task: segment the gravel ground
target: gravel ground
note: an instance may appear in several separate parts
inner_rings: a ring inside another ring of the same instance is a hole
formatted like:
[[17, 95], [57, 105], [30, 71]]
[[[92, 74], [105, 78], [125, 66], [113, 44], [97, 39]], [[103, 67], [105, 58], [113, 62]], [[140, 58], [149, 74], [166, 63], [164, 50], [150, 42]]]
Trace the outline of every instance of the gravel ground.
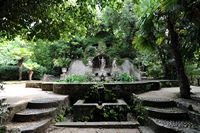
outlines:
[[164, 125], [166, 127], [171, 127], [179, 129], [190, 128], [196, 129], [200, 129], [200, 126], [196, 124], [192, 123], [189, 121], [177, 121], [179, 120], [175, 121], [169, 120], [164, 120], [153, 118], [153, 119], [155, 122], [161, 124], [159, 125]]

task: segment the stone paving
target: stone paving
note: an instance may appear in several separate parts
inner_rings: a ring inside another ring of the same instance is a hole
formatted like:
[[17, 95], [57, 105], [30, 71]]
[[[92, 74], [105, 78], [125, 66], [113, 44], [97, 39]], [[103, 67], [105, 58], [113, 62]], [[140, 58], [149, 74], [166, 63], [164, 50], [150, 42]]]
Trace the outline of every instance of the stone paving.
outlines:
[[5, 89], [4, 90], [0, 92], [0, 100], [1, 98], [5, 98], [7, 99], [6, 102], [12, 106], [15, 106], [19, 104], [25, 103], [32, 100], [36, 99], [47, 98], [57, 98], [66, 97], [62, 95], [55, 94], [52, 92], [43, 91], [39, 88], [25, 88], [25, 82], [21, 82], [15, 83], [15, 82], [13, 83], [6, 84], [4, 85]]
[[[38, 88], [25, 88], [25, 82], [20, 82], [22, 83], [17, 83], [7, 84], [3, 86], [5, 86], [5, 90], [1, 91], [0, 94], [0, 99], [4, 97], [8, 99], [7, 100], [6, 102], [10, 104], [11, 106], [15, 106], [15, 105], [30, 101], [34, 99], [48, 98], [59, 97], [63, 97], [60, 95], [54, 94], [51, 92], [45, 92]], [[72, 128], [56, 127], [52, 126], [54, 127], [49, 128], [47, 132], [50, 133], [139, 133], [139, 130], [137, 129], [127, 129], [123, 128], [119, 129], [107, 128], [109, 129], [101, 128]], [[161, 90], [147, 92], [139, 95], [140, 97], [153, 98], [177, 98], [177, 97], [179, 93], [179, 89], [178, 87], [174, 87], [172, 88], [165, 88], [159, 89]], [[191, 86], [192, 89], [191, 92], [197, 95], [200, 95], [200, 87]]]
[[101, 128], [67, 128], [61, 127], [57, 128], [59, 127], [55, 127], [50, 130], [46, 132], [49, 133], [140, 133], [138, 129], [118, 129], [114, 128], [116, 129], [111, 128], [107, 129]]
[[[151, 91], [137, 95], [140, 97], [147, 98], [162, 98], [162, 99], [164, 98], [169, 99], [173, 99], [178, 97], [180, 89], [179, 91], [179, 87], [173, 87], [171, 88], [161, 88], [160, 90], [152, 91]], [[192, 88], [191, 92], [196, 95], [200, 95], [200, 87], [195, 86], [191, 86], [191, 90]]]
[[[19, 82], [21, 83], [16, 82], [12, 83], [9, 83], [3, 86], [6, 88], [0, 93], [0, 98], [4, 98], [8, 99], [5, 101], [12, 106], [17, 106], [18, 104], [22, 104], [30, 101], [35, 99], [48, 98], [64, 97], [65, 96], [55, 94], [51, 92], [43, 91], [39, 88], [25, 88], [25, 82]], [[117, 129], [111, 128], [106, 129], [104, 128], [70, 128], [58, 127], [52, 126], [52, 127], [48, 129], [47, 133], [139, 133], [139, 130], [137, 129], [131, 129], [121, 128]]]

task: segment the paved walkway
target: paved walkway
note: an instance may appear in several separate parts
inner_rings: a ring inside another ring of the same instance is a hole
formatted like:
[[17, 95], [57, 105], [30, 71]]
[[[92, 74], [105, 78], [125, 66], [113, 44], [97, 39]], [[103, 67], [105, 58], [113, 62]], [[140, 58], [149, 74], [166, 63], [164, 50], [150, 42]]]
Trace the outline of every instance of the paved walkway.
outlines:
[[[43, 91], [39, 88], [25, 88], [25, 82], [15, 83], [15, 82], [13, 83], [4, 85], [5, 89], [4, 90], [0, 92], [0, 100], [1, 98], [5, 98], [7, 99], [6, 102], [12, 106], [16, 106], [19, 104], [25, 103], [34, 99], [46, 98], [59, 97], [65, 97], [62, 95], [58, 95], [51, 92], [47, 92]], [[137, 129], [116, 129], [108, 128], [110, 129], [96, 128], [72, 128], [56, 127], [52, 126], [54, 127], [49, 128], [47, 133], [139, 133], [139, 130]]]
[[108, 128], [110, 129], [96, 128], [70, 128], [58, 127], [60, 128], [55, 128], [48, 131], [48, 133], [140, 133], [138, 129], [118, 129], [114, 128], [116, 129]]
[[[0, 98], [4, 97], [7, 98], [7, 103], [8, 103], [13, 106], [20, 104], [24, 102], [27, 102], [33, 99], [47, 98], [54, 97], [62, 97], [62, 95], [53, 94], [52, 92], [45, 92], [43, 91], [39, 88], [25, 88], [25, 84], [26, 83], [22, 82], [19, 84], [7, 84], [3, 86], [5, 86], [5, 90], [1, 91], [0, 94]], [[70, 128], [56, 127], [52, 127], [51, 129], [50, 127], [48, 133], [139, 133], [139, 130], [137, 129], [112, 129], [90, 128]], [[163, 88], [159, 90], [156, 91], [152, 91], [141, 94], [138, 96], [149, 98], [176, 98], [179, 93], [179, 89], [178, 87], [175, 87], [171, 88]], [[191, 86], [192, 90], [191, 91], [195, 94], [196, 94], [200, 95], [200, 87]]]
[[[176, 98], [178, 97], [180, 92], [179, 87], [173, 87], [171, 88], [163, 88], [159, 90], [153, 91], [151, 91], [137, 95], [140, 97], [149, 98], [162, 98], [171, 99]], [[200, 87], [195, 86], [191, 86], [191, 92], [196, 95], [200, 95]]]
[[0, 92], [0, 100], [1, 98], [5, 98], [7, 99], [6, 102], [12, 106], [15, 106], [19, 104], [25, 103], [34, 99], [48, 98], [52, 98], [52, 97], [56, 98], [66, 97], [62, 95], [58, 95], [51, 92], [47, 92], [43, 91], [39, 88], [26, 88], [24, 82], [19, 82], [21, 83], [16, 83], [8, 84], [4, 85], [5, 89], [4, 90]]

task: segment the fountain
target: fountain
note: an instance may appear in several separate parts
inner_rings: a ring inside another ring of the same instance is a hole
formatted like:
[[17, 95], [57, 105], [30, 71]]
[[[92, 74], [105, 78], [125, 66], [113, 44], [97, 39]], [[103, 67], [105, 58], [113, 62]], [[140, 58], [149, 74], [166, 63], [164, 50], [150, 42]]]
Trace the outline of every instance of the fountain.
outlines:
[[[88, 97], [83, 100], [78, 100], [73, 106], [73, 111], [74, 121], [125, 121], [127, 120], [127, 116], [128, 110], [127, 105], [125, 101], [121, 99], [117, 99], [116, 95], [115, 94], [114, 95], [112, 91], [105, 89], [105, 87], [101, 85], [101, 86], [91, 88], [88, 93], [89, 95]], [[109, 116], [108, 112], [109, 114], [111, 109], [112, 110], [114, 114], [118, 116], [118, 117], [114, 118], [110, 117], [113, 115], [111, 113]]]

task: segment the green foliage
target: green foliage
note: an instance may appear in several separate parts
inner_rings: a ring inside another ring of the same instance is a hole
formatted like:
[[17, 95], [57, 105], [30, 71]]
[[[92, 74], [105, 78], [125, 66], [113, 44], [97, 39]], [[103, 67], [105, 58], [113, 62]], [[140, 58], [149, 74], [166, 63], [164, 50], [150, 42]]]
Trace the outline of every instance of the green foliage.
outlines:
[[[18, 80], [18, 75], [19, 67], [17, 66], [1, 66], [0, 69], [0, 79], [3, 80]], [[27, 75], [22, 78], [28, 79], [27, 69], [23, 69], [23, 76], [24, 74]]]
[[36, 70], [41, 66], [36, 63], [37, 62], [32, 62], [31, 60], [26, 61], [23, 65], [26, 66], [24, 67], [30, 70]]
[[67, 58], [56, 58], [58, 59], [54, 59], [53, 63], [54, 61], [54, 66], [59, 67], [64, 67], [69, 66], [69, 65], [71, 61], [71, 59]]
[[16, 35], [16, 34], [20, 34], [31, 39], [36, 38], [54, 40], [58, 39], [61, 37], [67, 40], [75, 35], [79, 34], [79, 36], [83, 36], [87, 33], [86, 31], [88, 27], [93, 25], [96, 21], [94, 16], [96, 12], [95, 11], [95, 7], [96, 3], [89, 1], [91, 0], [83, 1], [65, 1], [59, 0], [55, 1], [51, 0], [37, 1], [26, 1], [20, 0], [18, 1], [6, 1], [1, 3], [0, 14], [0, 18], [1, 22], [0, 29], [2, 32], [1, 34], [4, 36], [12, 37]]
[[69, 76], [65, 79], [62, 81], [60, 82], [73, 82], [71, 83], [76, 82], [76, 83], [79, 82], [77, 83], [86, 82], [90, 82], [94, 79], [89, 75], [71, 75]]
[[119, 106], [113, 106], [111, 107], [107, 106], [103, 108], [103, 112], [104, 120], [107, 121], [122, 121], [127, 119], [127, 114], [129, 111], [129, 107]]
[[191, 84], [193, 85], [197, 85], [198, 83], [198, 81], [200, 77], [200, 71], [199, 62], [188, 62], [187, 64], [186, 62], [185, 69], [186, 67], [186, 72], [190, 79]]
[[40, 80], [47, 71], [47, 69], [45, 67], [41, 66], [37, 67], [37, 69], [34, 69], [34, 72], [33, 79], [38, 80]]
[[65, 115], [64, 117], [65, 113], [64, 115], [65, 112], [60, 112], [62, 113], [57, 114], [55, 120], [55, 122], [63, 122], [65, 119]]
[[69, 42], [67, 42], [63, 40], [55, 41], [52, 45], [51, 44], [49, 48], [51, 55], [51, 57], [54, 61], [54, 66], [58, 66], [63, 67], [63, 66], [68, 67], [69, 67], [69, 66], [71, 62], [71, 60], [77, 59], [81, 59], [83, 56], [84, 51], [86, 47], [86, 46], [82, 44], [81, 40], [77, 39], [75, 39]]
[[102, 16], [101, 19], [102, 23], [105, 27], [112, 37], [110, 38], [108, 42], [112, 44], [112, 47], [108, 48], [106, 51], [111, 57], [122, 58], [127, 58], [134, 59], [136, 55], [136, 52], [133, 46], [131, 45], [136, 31], [135, 26], [135, 14], [134, 10], [133, 1], [129, 0], [125, 0], [122, 7], [117, 9], [110, 6], [105, 7], [102, 12]]
[[141, 125], [144, 125], [146, 121], [147, 116], [147, 112], [146, 108], [142, 105], [141, 101], [139, 100], [137, 96], [133, 96], [132, 98], [132, 102], [130, 106], [130, 109], [134, 116], [136, 116], [136, 118]]
[[8, 109], [9, 105], [4, 103], [6, 99], [0, 99], [0, 125], [2, 125], [4, 120], [8, 117], [8, 112], [9, 114]]
[[87, 122], [100, 121], [126, 121], [127, 117], [127, 113], [129, 112], [129, 107], [121, 106], [103, 106], [103, 108], [99, 109], [100, 108], [96, 108], [92, 110], [87, 114], [89, 115], [83, 116], [77, 121]]
[[115, 74], [114, 80], [117, 81], [131, 82], [136, 80], [137, 79], [127, 73], [120, 73], [116, 75]]
[[157, 52], [153, 52], [147, 51], [145, 52], [144, 52], [137, 56], [137, 59], [136, 57], [135, 62], [141, 62], [144, 68], [142, 68], [143, 69], [145, 68], [147, 70], [145, 70], [148, 77], [152, 77], [158, 79], [162, 77], [163, 75], [163, 65], [160, 59], [157, 54]]
[[82, 117], [78, 119], [78, 121], [85, 122], [94, 121], [93, 111], [92, 111], [87, 114], [91, 114], [90, 115], [82, 116]]
[[[95, 56], [96, 52], [96, 48], [92, 46], [89, 45], [86, 49], [84, 55], [87, 57], [91, 57]], [[95, 43], [95, 42], [94, 41], [94, 43]]]
[[28, 47], [27, 42], [18, 36], [19, 37], [14, 38], [14, 40], [9, 42], [9, 44], [7, 44], [12, 46], [12, 49], [9, 50], [11, 50], [10, 53], [11, 57], [15, 60], [19, 60], [23, 58], [29, 58], [32, 54], [32, 53]]
[[186, 71], [188, 75], [196, 77], [200, 77], [200, 69], [197, 63], [187, 63], [186, 66]]
[[58, 110], [59, 113], [55, 116], [55, 120], [53, 121], [58, 122], [62, 122], [66, 119], [65, 118], [66, 113], [65, 115], [66, 112], [66, 107], [65, 106], [61, 106], [60, 108], [59, 106], [59, 112]]
[[[187, 1], [177, 0], [162, 1], [156, 0], [111, 0], [107, 1], [89, 0], [82, 1], [72, 0], [65, 1], [59, 0], [55, 1], [51, 0], [35, 1], [20, 0], [16, 1], [8, 1], [8, 0], [1, 3], [0, 7], [0, 53], [0, 65], [16, 65], [18, 59], [25, 58], [25, 61], [29, 59], [46, 68], [49, 74], [54, 73], [54, 69], [58, 73], [56, 69], [58, 67], [69, 67], [70, 62], [75, 59], [83, 59], [86, 65], [88, 57], [93, 57], [97, 52], [93, 46], [95, 43], [102, 42], [111, 46], [103, 51], [109, 56], [115, 58], [119, 61], [123, 58], [135, 59], [138, 54], [135, 49], [131, 44], [133, 42], [135, 47], [143, 50], [147, 48], [151, 51], [155, 50], [164, 45], [170, 42], [166, 32], [167, 31], [166, 18], [170, 16], [175, 25], [175, 29], [178, 34], [181, 46], [181, 50], [184, 57], [184, 62], [190, 62], [191, 59], [199, 63], [199, 56], [197, 60], [196, 58], [199, 54], [199, 27], [200, 21], [199, 0], [191, 0]], [[148, 66], [147, 71], [148, 75], [158, 78], [168, 72], [166, 68], [173, 69], [169, 66], [173, 66], [172, 56], [170, 57], [163, 57], [169, 55], [169, 49], [165, 47], [161, 47], [166, 50], [156, 53], [157, 59], [153, 61], [150, 60], [145, 67]], [[97, 32], [102, 31], [109, 33], [102, 37], [94, 37]], [[140, 60], [137, 65], [139, 65], [145, 61]], [[8, 39], [15, 38], [12, 40]], [[176, 73], [172, 71], [171, 73]]]
[[103, 84], [99, 83], [100, 84], [96, 84], [92, 86], [84, 97], [85, 102], [88, 103], [97, 103], [99, 100], [100, 95], [98, 91], [99, 88], [104, 88], [104, 92], [103, 93], [104, 97], [103, 101], [104, 100], [103, 102], [116, 102], [117, 98], [116, 94], [115, 94], [110, 90], [106, 89]]
[[0, 61], [0, 65], [13, 65], [17, 64], [17, 61], [23, 58], [24, 59], [25, 59], [29, 58], [32, 54], [32, 53], [29, 48], [28, 43], [28, 42], [22, 39], [22, 38], [18, 36], [16, 37], [12, 40], [6, 40], [6, 39], [1, 42], [0, 44], [1, 48], [0, 48], [2, 55], [1, 53], [0, 57], [2, 60]]
[[53, 62], [52, 60], [50, 48], [51, 42], [39, 39], [39, 40], [36, 41], [31, 43], [31, 50], [33, 53], [31, 59], [32, 61], [36, 62], [40, 65], [46, 68], [48, 73], [51, 73], [53, 70]]
[[[0, 66], [0, 79], [3, 80], [18, 80], [18, 75], [19, 67], [17, 66]], [[45, 68], [41, 66], [42, 67], [40, 67], [36, 70], [34, 72], [33, 79], [41, 79], [43, 75], [46, 71], [46, 69]], [[27, 80], [28, 78], [28, 69], [24, 68], [23, 69], [23, 80]]]

